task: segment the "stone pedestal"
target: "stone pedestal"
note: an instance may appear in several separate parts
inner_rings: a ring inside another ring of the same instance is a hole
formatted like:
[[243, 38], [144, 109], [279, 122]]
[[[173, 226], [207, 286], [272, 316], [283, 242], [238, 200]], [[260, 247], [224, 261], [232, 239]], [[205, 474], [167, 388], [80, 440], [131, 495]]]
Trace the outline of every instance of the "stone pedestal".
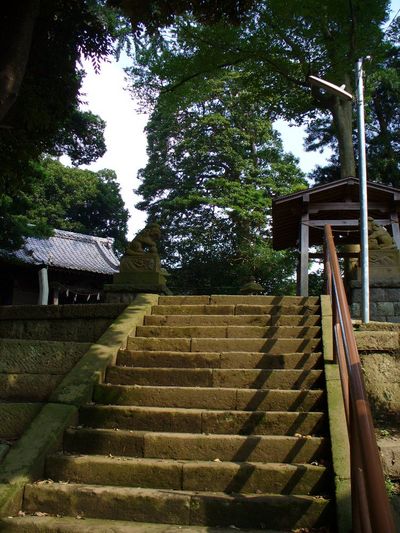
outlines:
[[143, 252], [131, 252], [122, 257], [120, 265], [120, 272], [114, 275], [112, 284], [108, 284], [104, 286], [105, 298], [107, 303], [132, 303], [137, 293], [156, 293], [160, 294], [169, 292], [166, 286], [166, 277], [161, 268], [159, 255], [157, 253]]
[[[370, 298], [370, 317], [371, 321], [392, 322], [400, 323], [400, 253], [398, 249], [381, 247], [380, 249], [369, 249], [369, 276]], [[350, 281], [350, 306], [352, 318], [361, 319], [362, 292], [361, 279], [361, 268], [356, 268], [356, 279]]]

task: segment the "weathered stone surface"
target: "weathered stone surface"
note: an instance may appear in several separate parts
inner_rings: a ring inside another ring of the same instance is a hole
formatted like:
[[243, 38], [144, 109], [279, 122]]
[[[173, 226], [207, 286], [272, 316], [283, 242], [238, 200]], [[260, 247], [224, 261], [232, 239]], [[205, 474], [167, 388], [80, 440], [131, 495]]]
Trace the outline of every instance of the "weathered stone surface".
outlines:
[[[160, 304], [152, 307], [152, 315], [227, 315], [234, 315], [235, 305], [208, 305], [202, 304], [178, 305], [174, 304], [164, 305]], [[159, 298], [163, 301], [162, 297]]]
[[277, 354], [242, 352], [224, 352], [220, 354], [220, 368], [241, 368], [245, 369], [249, 368], [272, 369], [290, 369], [301, 368], [305, 370], [309, 369], [320, 368], [322, 360], [321, 353], [317, 353], [305, 354], [301, 353], [283, 354]]
[[241, 296], [231, 295], [211, 295], [210, 304], [240, 304], [263, 305], [319, 305], [319, 297], [286, 296], [275, 296], [253, 295], [246, 296], [240, 295]]
[[151, 315], [145, 317], [144, 325], [153, 326], [224, 326], [243, 326], [248, 325], [265, 327], [268, 326], [314, 326], [319, 324], [321, 318], [317, 315], [246, 315]]
[[43, 405], [42, 403], [24, 403], [0, 402], [0, 438], [8, 440], [16, 439], [21, 436], [23, 432], [28, 425], [39, 412]]
[[114, 384], [137, 385], [183, 386], [189, 386], [208, 387], [213, 386], [213, 370], [204, 368], [188, 369], [183, 368], [179, 369], [157, 368], [134, 368], [114, 366], [107, 369], [107, 381]]
[[119, 429], [133, 429], [137, 431], [157, 431], [202, 433], [203, 414], [202, 410], [181, 408], [163, 407], [119, 406], [88, 406], [80, 410], [80, 423], [86, 426]]
[[386, 475], [396, 479], [400, 478], [400, 438], [391, 438], [387, 437], [385, 438], [379, 438], [377, 443], [381, 456], [382, 464], [384, 471]]
[[314, 438], [308, 439], [286, 436], [249, 436], [227, 435], [199, 435], [167, 433], [146, 433], [144, 437], [145, 445], [145, 456], [174, 459], [208, 460], [235, 461], [278, 462], [310, 462], [316, 459], [320, 460], [326, 453], [326, 441], [322, 438]]
[[206, 304], [212, 303], [209, 296], [160, 296], [159, 301], [160, 306], [165, 306], [177, 305], [181, 306], [183, 305], [188, 306]]
[[[178, 526], [163, 524], [136, 522], [131, 522], [112, 520], [103, 520], [87, 518], [83, 520], [78, 520], [74, 517], [60, 516], [61, 517], [41, 516], [22, 516], [20, 517], [12, 517], [0, 519], [0, 529], [2, 528], [9, 533], [54, 533], [55, 530], [58, 533], [109, 533], [112, 531], [114, 533], [232, 533], [232, 528], [211, 528], [208, 526]], [[246, 529], [246, 533], [259, 533], [259, 530]], [[264, 530], [264, 533], [278, 533], [280, 532], [269, 530]]]
[[191, 342], [191, 338], [157, 338], [135, 337], [128, 337], [127, 350], [146, 350], [169, 351], [190, 351]]
[[95, 389], [94, 394], [94, 400], [101, 403], [109, 403], [127, 405], [163, 406], [167, 405], [171, 407], [206, 408], [227, 409], [236, 409], [236, 397], [237, 393], [236, 389], [225, 389], [190, 387], [178, 387], [168, 386], [164, 387], [156, 386], [122, 386], [114, 385], [112, 386], [99, 384]]
[[137, 367], [192, 368], [219, 368], [221, 365], [221, 355], [218, 353], [207, 352], [203, 353], [163, 351], [140, 351], [120, 350], [117, 359], [117, 365]]
[[155, 522], [189, 524], [190, 510], [190, 495], [176, 492], [126, 487], [110, 487], [95, 485], [54, 484], [41, 484], [39, 485], [27, 485], [24, 494], [24, 506], [27, 512], [31, 512], [39, 510], [53, 515], [62, 514], [68, 514], [74, 516], [84, 514], [84, 516], [111, 519], [141, 521], [151, 520]]
[[324, 406], [324, 392], [320, 390], [269, 390], [237, 389], [237, 399], [236, 408], [240, 410], [247, 410], [286, 411], [320, 411]]
[[237, 339], [216, 339], [204, 338], [196, 339], [191, 340], [191, 351], [195, 352], [210, 351], [214, 352], [218, 351], [222, 352], [235, 351], [262, 352], [272, 354], [292, 353], [295, 352], [309, 353], [318, 351], [320, 347], [320, 340], [318, 339]]
[[362, 362], [364, 373], [364, 378], [367, 391], [375, 411], [397, 413], [400, 411], [400, 354], [383, 353], [379, 353], [364, 355], [362, 357]]
[[324, 467], [309, 465], [293, 465], [277, 463], [245, 463], [189, 461], [183, 463], [183, 490], [219, 491], [229, 493], [254, 493], [299, 494], [318, 494], [327, 482], [327, 473]]
[[49, 341], [36, 341], [12, 339], [0, 339], [0, 373], [20, 373], [43, 374], [62, 374], [69, 371], [90, 347], [89, 343]]
[[126, 339], [130, 332], [143, 322], [143, 317], [158, 300], [158, 295], [148, 294], [138, 294], [133, 305], [127, 307], [124, 311], [111, 325], [107, 330], [87, 352], [69, 374], [65, 377], [51, 396], [52, 401], [76, 405], [81, 405], [91, 399], [94, 385], [104, 373], [108, 365], [115, 362], [119, 350], [126, 347]]
[[80, 483], [130, 487], [159, 488], [178, 490], [182, 489], [182, 478], [183, 462], [179, 462], [156, 459], [141, 459], [126, 457], [111, 457], [98, 455], [92, 456], [74, 456], [60, 454], [49, 457], [46, 467], [46, 477], [55, 481], [61, 481], [67, 479], [73, 483]]
[[67, 341], [72, 340], [79, 342], [94, 342], [107, 328], [112, 322], [113, 318], [103, 318], [99, 317], [94, 319], [85, 318], [69, 319], [37, 320], [33, 319], [19, 320], [6, 320], [0, 321], [0, 334], [2, 338], [6, 337], [18, 339], [47, 340]]
[[294, 528], [302, 528], [317, 527], [327, 523], [332, 517], [331, 503], [323, 498], [315, 498], [308, 496], [258, 495], [244, 496], [234, 496], [210, 493], [203, 494], [192, 497], [191, 508], [191, 523], [227, 526], [231, 523], [240, 528], [255, 527], [263, 528], [268, 525], [268, 527]]
[[399, 348], [399, 333], [392, 331], [356, 331], [355, 334], [357, 345], [359, 351], [363, 351], [370, 352], [374, 351], [395, 350]]
[[49, 404], [45, 405], [30, 425], [28, 429], [6, 456], [1, 466], [0, 473], [0, 483], [10, 483], [15, 484], [22, 480], [22, 482], [31, 481], [38, 478], [43, 475], [45, 458], [48, 453], [56, 450], [61, 445], [63, 433], [66, 427], [76, 420], [77, 410], [74, 406], [53, 404]]
[[241, 304], [238, 303], [235, 307], [235, 315], [301, 315], [318, 314], [320, 310], [319, 305], [292, 305], [288, 304], [282, 305]]
[[17, 401], [43, 401], [47, 399], [60, 381], [61, 381], [64, 375], [36, 374], [20, 374], [0, 374], [0, 400]]
[[242, 369], [239, 371], [232, 369], [213, 369], [213, 386], [218, 387], [230, 387], [260, 389], [304, 389], [317, 388], [321, 385], [322, 373], [320, 370], [302, 370], [288, 369], [282, 370], [278, 369], [268, 370]]
[[75, 429], [71, 428], [66, 431], [64, 437], [64, 451], [75, 453], [94, 454], [136, 457], [143, 457], [144, 453], [144, 438], [145, 432], [122, 431], [118, 431], [106, 429], [95, 429], [85, 428]]
[[162, 488], [176, 490], [204, 491], [239, 492], [247, 493], [268, 492], [290, 494], [316, 494], [323, 489], [327, 481], [327, 472], [324, 467], [309, 465], [295, 465], [271, 463], [243, 463], [196, 461], [177, 461], [162, 459], [144, 459], [97, 456], [68, 456], [60, 454], [51, 456], [47, 462], [46, 477], [55, 481], [67, 479], [73, 483], [136, 486], [147, 488]]

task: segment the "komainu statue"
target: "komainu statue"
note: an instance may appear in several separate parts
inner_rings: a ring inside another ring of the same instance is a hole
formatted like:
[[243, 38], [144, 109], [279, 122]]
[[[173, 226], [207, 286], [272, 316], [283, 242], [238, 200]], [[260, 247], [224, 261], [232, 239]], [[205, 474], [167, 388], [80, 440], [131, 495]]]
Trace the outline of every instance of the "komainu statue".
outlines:
[[169, 293], [166, 283], [166, 278], [168, 274], [161, 266], [160, 259], [157, 248], [157, 242], [161, 236], [160, 226], [155, 223], [151, 223], [138, 233], [128, 246], [125, 253], [121, 259], [120, 264], [119, 273], [114, 274], [113, 285], [107, 289], [114, 292], [124, 292], [129, 293], [146, 292]]
[[128, 246], [126, 251], [126, 255], [132, 255], [136, 253], [142, 253], [147, 251], [150, 253], [158, 253], [156, 240], [157, 242], [161, 236], [161, 231], [159, 225], [155, 223], [151, 223], [138, 233]]
[[368, 246], [370, 250], [383, 250], [396, 249], [396, 246], [394, 242], [392, 237], [384, 227], [376, 223], [372, 217], [368, 217]]

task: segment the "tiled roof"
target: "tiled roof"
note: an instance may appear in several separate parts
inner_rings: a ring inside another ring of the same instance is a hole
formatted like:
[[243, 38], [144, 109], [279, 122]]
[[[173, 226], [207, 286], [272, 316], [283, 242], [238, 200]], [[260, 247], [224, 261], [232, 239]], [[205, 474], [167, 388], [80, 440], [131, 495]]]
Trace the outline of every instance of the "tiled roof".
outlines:
[[113, 274], [117, 272], [119, 268], [119, 260], [114, 254], [112, 249], [113, 239], [97, 237], [60, 230], [54, 230], [54, 235], [48, 238], [27, 237], [21, 249], [14, 252], [6, 252], [2, 251], [1, 255], [16, 259], [25, 263], [37, 265], [45, 265], [50, 267], [93, 272], [104, 274]]

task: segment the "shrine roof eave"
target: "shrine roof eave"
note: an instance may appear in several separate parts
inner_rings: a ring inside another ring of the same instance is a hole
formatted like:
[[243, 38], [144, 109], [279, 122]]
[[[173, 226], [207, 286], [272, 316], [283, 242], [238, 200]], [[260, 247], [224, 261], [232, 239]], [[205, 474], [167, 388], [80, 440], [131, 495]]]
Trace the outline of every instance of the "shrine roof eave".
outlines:
[[[273, 249], [278, 250], [296, 247], [302, 215], [313, 210], [313, 206], [321, 206], [321, 213], [310, 215], [310, 219], [319, 219], [323, 218], [330, 221], [343, 220], [358, 220], [360, 211], [341, 208], [341, 204], [348, 206], [353, 203], [357, 204], [359, 200], [359, 179], [351, 177], [345, 178], [290, 194], [273, 200], [272, 209], [272, 221]], [[367, 182], [367, 192], [369, 208], [369, 215], [378, 220], [386, 219], [392, 211], [400, 212], [400, 189], [372, 182]], [[310, 245], [323, 244], [323, 226], [316, 228], [310, 226]]]

